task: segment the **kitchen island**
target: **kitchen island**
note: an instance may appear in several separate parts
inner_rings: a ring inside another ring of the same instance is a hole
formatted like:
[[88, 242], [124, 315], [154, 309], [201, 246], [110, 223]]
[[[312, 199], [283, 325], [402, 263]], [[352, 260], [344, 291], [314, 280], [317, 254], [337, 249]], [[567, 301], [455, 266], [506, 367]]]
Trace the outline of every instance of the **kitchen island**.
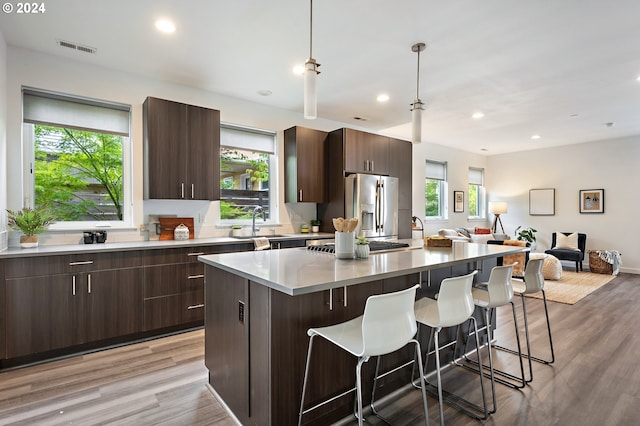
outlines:
[[[455, 242], [451, 248], [422, 248], [422, 240], [411, 240], [411, 249], [374, 254], [364, 260], [337, 260], [334, 255], [297, 248], [283, 250], [206, 255], [198, 257], [205, 265], [205, 363], [209, 371], [209, 383], [243, 425], [295, 425], [297, 420], [308, 339], [306, 332], [310, 327], [319, 327], [346, 321], [362, 314], [366, 300], [371, 295], [405, 289], [423, 279], [423, 293], [435, 292], [442, 278], [477, 269], [485, 280], [498, 257], [528, 250], [520, 247]], [[353, 406], [353, 393], [355, 358], [320, 339], [314, 346], [305, 406], [310, 406], [343, 393], [341, 397], [319, 408], [305, 417], [304, 424], [328, 424], [350, 414]], [[385, 395], [409, 382], [409, 368], [380, 380], [378, 394]], [[401, 350], [383, 358], [382, 369], [386, 371], [411, 360], [410, 351]], [[367, 365], [362, 377], [371, 378], [373, 366]], [[370, 389], [371, 381], [364, 379], [364, 395]]]

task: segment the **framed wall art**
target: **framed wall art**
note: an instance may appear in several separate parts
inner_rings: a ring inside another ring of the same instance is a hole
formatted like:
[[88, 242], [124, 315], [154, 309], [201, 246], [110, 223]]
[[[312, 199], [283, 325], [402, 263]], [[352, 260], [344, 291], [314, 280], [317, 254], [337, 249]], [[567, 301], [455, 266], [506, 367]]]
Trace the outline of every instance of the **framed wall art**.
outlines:
[[544, 189], [530, 189], [529, 194], [529, 215], [555, 215], [555, 188], [546, 188]]
[[464, 191], [454, 191], [454, 212], [464, 212]]
[[580, 213], [604, 213], [604, 189], [590, 189], [586, 190], [579, 190], [579, 200], [580, 204], [579, 209]]

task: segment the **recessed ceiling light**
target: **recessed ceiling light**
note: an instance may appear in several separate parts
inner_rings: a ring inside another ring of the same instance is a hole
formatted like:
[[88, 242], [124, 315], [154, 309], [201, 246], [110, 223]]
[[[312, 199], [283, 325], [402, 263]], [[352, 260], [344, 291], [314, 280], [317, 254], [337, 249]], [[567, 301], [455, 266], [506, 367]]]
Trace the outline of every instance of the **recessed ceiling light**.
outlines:
[[175, 32], [176, 28], [174, 24], [174, 23], [169, 20], [165, 19], [159, 19], [155, 21], [155, 27], [160, 31], [166, 33], [171, 33]]
[[472, 114], [472, 118], [475, 119], [480, 119], [484, 117], [484, 113], [480, 112], [476, 112]]
[[293, 73], [297, 75], [303, 75], [305, 71], [305, 69], [304, 65], [297, 65], [293, 67]]
[[378, 94], [377, 101], [380, 102], [387, 102], [389, 100], [389, 96], [386, 94], [380, 94], [379, 96]]
[[637, 81], [640, 81], [640, 74], [637, 78]]
[[537, 134], [535, 134], [531, 136], [531, 139], [537, 140], [541, 138], [541, 136]]

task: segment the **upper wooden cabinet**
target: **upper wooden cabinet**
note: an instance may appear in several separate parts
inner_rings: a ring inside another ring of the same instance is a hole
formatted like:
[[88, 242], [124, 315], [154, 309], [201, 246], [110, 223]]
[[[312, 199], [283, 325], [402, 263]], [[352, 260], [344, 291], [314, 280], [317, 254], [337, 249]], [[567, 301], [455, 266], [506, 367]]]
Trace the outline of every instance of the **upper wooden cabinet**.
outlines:
[[325, 152], [327, 133], [322, 131], [300, 127], [292, 127], [284, 131], [285, 173], [285, 203], [306, 202], [322, 203], [326, 201], [325, 188]]
[[398, 208], [411, 210], [412, 200], [412, 144], [407, 141], [389, 138], [389, 175], [400, 178]]
[[148, 97], [143, 104], [145, 177], [144, 182], [144, 199], [218, 200], [220, 196], [219, 180], [220, 164], [219, 158], [220, 136], [220, 115], [219, 111], [156, 98]]
[[389, 175], [389, 138], [385, 136], [368, 133], [351, 129], [340, 129], [336, 131], [342, 133], [344, 148], [344, 153], [345, 171], [349, 173], [363, 173], [385, 175]]

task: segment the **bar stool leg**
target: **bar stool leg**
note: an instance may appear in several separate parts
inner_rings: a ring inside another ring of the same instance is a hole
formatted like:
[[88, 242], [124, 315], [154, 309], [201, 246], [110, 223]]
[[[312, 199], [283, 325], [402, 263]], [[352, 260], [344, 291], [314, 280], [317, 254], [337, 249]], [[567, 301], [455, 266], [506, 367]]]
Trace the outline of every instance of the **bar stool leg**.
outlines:
[[301, 426], [302, 422], [303, 411], [306, 387], [308, 377], [308, 373], [311, 355], [313, 340], [316, 335], [312, 335], [309, 340], [308, 351], [306, 360], [305, 371], [303, 381], [303, 386], [301, 399], [299, 415], [298, 426]]
[[[437, 327], [432, 332], [432, 336], [434, 336], [435, 350], [436, 367], [437, 383], [438, 390], [439, 408], [440, 422], [441, 426], [444, 426], [444, 417], [443, 400], [442, 387], [440, 366], [439, 345], [439, 333], [442, 327]], [[427, 358], [429, 352], [427, 349]]]
[[543, 300], [544, 302], [545, 313], [547, 324], [548, 333], [550, 349], [551, 353], [551, 359], [550, 361], [546, 361], [547, 364], [551, 364], [555, 362], [555, 354], [553, 344], [550, 324], [549, 317], [548, 308], [547, 304], [546, 293], [544, 289], [542, 289]]

